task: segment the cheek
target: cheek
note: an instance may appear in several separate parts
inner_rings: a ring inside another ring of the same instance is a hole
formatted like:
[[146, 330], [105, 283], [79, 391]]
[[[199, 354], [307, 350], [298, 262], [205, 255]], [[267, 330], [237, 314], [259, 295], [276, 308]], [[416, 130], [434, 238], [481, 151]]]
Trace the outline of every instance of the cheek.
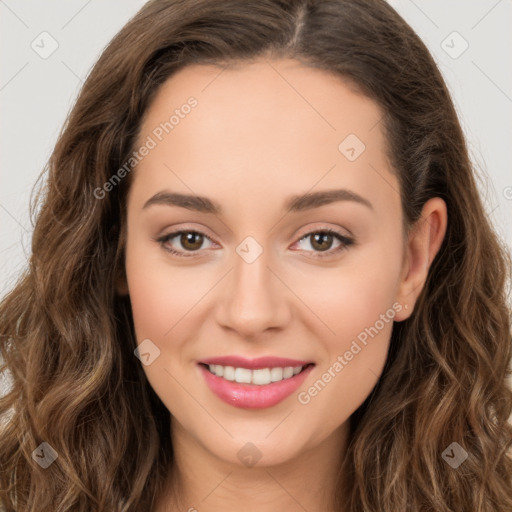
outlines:
[[365, 400], [376, 384], [386, 361], [394, 319], [401, 306], [394, 301], [400, 268], [401, 252], [388, 250], [379, 243], [360, 251], [352, 258], [347, 258], [339, 270], [317, 274], [314, 287], [310, 289], [308, 305], [315, 310], [329, 328], [322, 337], [326, 355], [316, 373], [315, 379], [298, 395], [298, 400], [312, 416], [322, 415], [322, 411], [330, 410], [325, 426], [326, 430], [334, 428], [347, 419]]
[[314, 279], [308, 279], [308, 285], [300, 295], [308, 298], [308, 304], [331, 330], [330, 345], [343, 349], [343, 343], [349, 338], [354, 338], [366, 328], [373, 326], [382, 314], [393, 317], [396, 311], [391, 307], [395, 301], [399, 280], [401, 256], [400, 250], [390, 250], [382, 242], [376, 241], [346, 255], [338, 268], [322, 269], [322, 273], [316, 270]]
[[[203, 277], [194, 272], [193, 277], [198, 284], [191, 282], [192, 274], [176, 267], [172, 268], [166, 261], [164, 252], [160, 253], [143, 241], [135, 237], [127, 242], [125, 266], [136, 337], [138, 345], [146, 339], [151, 340], [150, 350], [152, 357], [150, 364], [142, 366], [150, 385], [171, 413], [178, 414], [190, 407], [190, 402], [182, 391], [177, 381], [184, 381], [178, 372], [185, 357], [182, 349], [191, 325], [187, 323], [192, 317], [191, 307], [198, 303], [206, 291]], [[156, 357], [155, 345], [160, 351]]]
[[198, 267], [194, 269], [170, 265], [163, 250], [148, 247], [134, 239], [132, 243], [127, 242], [126, 261], [126, 273], [137, 339], [148, 338], [162, 341], [201, 299], [213, 285], [212, 276], [204, 270]]

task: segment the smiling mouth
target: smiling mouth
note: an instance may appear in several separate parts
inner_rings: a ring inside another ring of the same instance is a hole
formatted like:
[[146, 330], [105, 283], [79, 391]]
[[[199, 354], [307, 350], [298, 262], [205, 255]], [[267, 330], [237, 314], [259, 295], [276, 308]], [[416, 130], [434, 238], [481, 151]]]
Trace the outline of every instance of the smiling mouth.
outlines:
[[307, 368], [314, 365], [314, 363], [309, 363], [305, 365], [292, 367], [293, 366], [251, 369], [241, 367], [227, 366], [212, 364], [198, 363], [199, 365], [207, 369], [210, 373], [227, 381], [242, 384], [251, 384], [257, 386], [265, 386], [270, 384], [287, 380], [292, 378], [302, 372]]

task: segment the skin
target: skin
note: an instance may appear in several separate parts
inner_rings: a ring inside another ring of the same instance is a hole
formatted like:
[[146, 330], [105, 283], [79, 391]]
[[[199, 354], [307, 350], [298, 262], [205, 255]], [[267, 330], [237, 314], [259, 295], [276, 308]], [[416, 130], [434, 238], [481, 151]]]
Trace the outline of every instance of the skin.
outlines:
[[[139, 145], [192, 95], [199, 103], [135, 168], [127, 205], [126, 282], [119, 284], [119, 293], [130, 294], [138, 344], [149, 337], [161, 354], [144, 370], [151, 385], [172, 415], [171, 434], [177, 460], [167, 494], [156, 510], [243, 511], [329, 511], [336, 473], [346, 444], [350, 416], [370, 394], [382, 372], [387, 354], [393, 321], [389, 321], [307, 404], [299, 403], [298, 392], [308, 390], [351, 347], [351, 343], [397, 302], [400, 308], [392, 320], [402, 321], [409, 317], [444, 236], [447, 219], [446, 204], [438, 197], [425, 203], [422, 217], [408, 237], [403, 234], [399, 185], [387, 159], [379, 106], [330, 73], [305, 67], [295, 60], [259, 60], [221, 71], [215, 66], [195, 65], [183, 69], [163, 84], [140, 126]], [[299, 390], [274, 407], [256, 410], [236, 408], [221, 401], [210, 391], [196, 365], [199, 359], [231, 354], [252, 358], [269, 355], [314, 361], [316, 365]], [[338, 201], [303, 212], [287, 213], [283, 204], [293, 194], [347, 188], [370, 201], [372, 208], [353, 201]], [[223, 207], [220, 214], [201, 213], [166, 204], [143, 205], [153, 196], [163, 190], [209, 197]], [[194, 229], [206, 235], [199, 250], [178, 235], [165, 245], [196, 257], [173, 256], [156, 239], [177, 229]], [[314, 257], [323, 253], [313, 234], [329, 227], [356, 241], [335, 254], [341, 243], [334, 237], [323, 244], [330, 257]], [[349, 161], [337, 148], [348, 134], [355, 134], [367, 147], [355, 161]], [[264, 251], [254, 262], [248, 264], [235, 250], [248, 235], [254, 238]], [[262, 456], [255, 466], [247, 467], [236, 453], [250, 441]]]

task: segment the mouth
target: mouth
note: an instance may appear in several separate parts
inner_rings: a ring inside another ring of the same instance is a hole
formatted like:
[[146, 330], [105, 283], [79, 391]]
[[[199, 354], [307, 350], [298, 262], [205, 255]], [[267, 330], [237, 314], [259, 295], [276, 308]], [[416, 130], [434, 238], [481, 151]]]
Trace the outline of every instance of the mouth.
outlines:
[[249, 409], [261, 409], [271, 407], [281, 402], [291, 395], [302, 384], [314, 367], [316, 363], [289, 359], [267, 358], [262, 358], [255, 360], [247, 360], [233, 356], [233, 357], [218, 358], [201, 361], [197, 365], [210, 391], [224, 402], [234, 407]]
[[210, 364], [200, 363], [198, 364], [212, 374], [227, 381], [242, 384], [249, 384], [257, 386], [265, 386], [275, 382], [279, 382], [290, 379], [306, 370], [308, 368], [314, 366], [314, 363], [308, 363], [304, 365], [295, 366], [273, 367], [268, 367], [253, 369], [242, 367], [226, 366], [218, 364]]

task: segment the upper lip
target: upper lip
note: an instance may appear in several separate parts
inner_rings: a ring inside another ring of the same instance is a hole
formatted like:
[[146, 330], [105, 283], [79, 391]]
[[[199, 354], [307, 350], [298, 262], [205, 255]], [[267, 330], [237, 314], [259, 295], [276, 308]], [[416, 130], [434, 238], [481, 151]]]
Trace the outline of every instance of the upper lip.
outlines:
[[294, 367], [303, 366], [314, 363], [312, 361], [308, 361], [270, 356], [266, 356], [253, 359], [248, 359], [240, 356], [232, 355], [215, 357], [200, 360], [199, 362], [208, 365], [213, 365], [230, 366], [251, 369], [256, 369], [280, 367]]

